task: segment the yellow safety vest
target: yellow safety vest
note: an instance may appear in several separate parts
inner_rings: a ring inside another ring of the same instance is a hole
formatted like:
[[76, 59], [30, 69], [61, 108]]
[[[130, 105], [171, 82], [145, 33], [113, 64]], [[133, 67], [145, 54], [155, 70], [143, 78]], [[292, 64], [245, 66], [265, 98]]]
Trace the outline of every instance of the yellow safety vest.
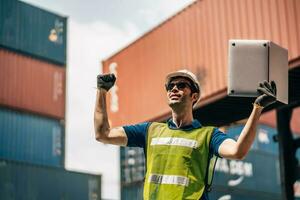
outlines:
[[176, 130], [170, 129], [166, 123], [153, 123], [148, 127], [147, 142], [147, 169], [144, 187], [144, 200], [175, 200], [190, 199], [199, 200], [203, 194], [208, 180], [208, 185], [211, 184], [214, 167], [216, 159], [211, 159], [211, 163], [209, 166], [209, 146], [214, 127], [203, 127], [189, 131], [181, 130]]

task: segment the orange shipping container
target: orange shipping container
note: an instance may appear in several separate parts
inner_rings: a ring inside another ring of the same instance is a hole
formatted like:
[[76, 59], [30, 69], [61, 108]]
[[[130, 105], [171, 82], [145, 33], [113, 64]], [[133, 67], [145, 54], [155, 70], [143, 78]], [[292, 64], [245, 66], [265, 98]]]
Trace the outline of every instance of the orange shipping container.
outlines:
[[190, 69], [199, 77], [202, 90], [202, 99], [198, 107], [226, 96], [227, 80], [227, 47], [229, 39], [263, 39], [270, 40], [289, 50], [289, 63], [296, 61], [300, 58], [300, 13], [300, 0], [198, 0], [182, 11], [161, 24], [125, 48], [109, 58], [103, 61], [104, 72], [117, 72], [118, 78], [116, 84], [118, 88], [111, 92], [108, 104], [113, 109], [109, 109], [109, 115], [113, 126], [135, 123], [148, 120], [162, 118], [171, 113], [165, 101], [164, 80], [166, 73], [184, 67]]
[[33, 59], [29, 57], [17, 54], [13, 52], [2, 49], [0, 49], [0, 105], [8, 106], [14, 108], [28, 111], [60, 119], [64, 119], [65, 115], [65, 68], [59, 67], [55, 65]]
[[[292, 114], [290, 126], [292, 132], [296, 134], [300, 135], [300, 107], [298, 107], [294, 109]], [[266, 124], [270, 126], [275, 128], [277, 127], [276, 118], [276, 112], [277, 111], [273, 110], [272, 111], [265, 113], [260, 117], [260, 121], [261, 123]]]

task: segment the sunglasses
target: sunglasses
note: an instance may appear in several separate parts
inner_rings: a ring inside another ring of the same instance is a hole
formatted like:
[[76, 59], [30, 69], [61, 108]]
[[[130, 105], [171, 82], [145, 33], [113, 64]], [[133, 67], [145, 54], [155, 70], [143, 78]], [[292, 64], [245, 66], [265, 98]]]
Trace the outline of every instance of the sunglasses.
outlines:
[[186, 82], [179, 82], [175, 83], [170, 83], [165, 86], [167, 91], [170, 91], [176, 86], [177, 89], [182, 90], [188, 87], [191, 88], [191, 85]]

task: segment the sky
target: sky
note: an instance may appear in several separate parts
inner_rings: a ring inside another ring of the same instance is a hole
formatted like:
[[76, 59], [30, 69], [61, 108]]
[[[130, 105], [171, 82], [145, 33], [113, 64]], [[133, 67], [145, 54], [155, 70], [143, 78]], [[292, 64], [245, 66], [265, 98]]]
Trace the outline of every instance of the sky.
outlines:
[[120, 190], [119, 147], [111, 145], [105, 145], [95, 141], [94, 137], [93, 118], [93, 112], [95, 103], [96, 91], [96, 75], [102, 72], [101, 61], [107, 58], [162, 22], [194, 1], [195, 0], [84, 0], [23, 0], [23, 1], [59, 14], [68, 17], [67, 62], [66, 114], [66, 148], [65, 161], [67, 169], [98, 174], [102, 174], [102, 197], [105, 199], [120, 199]]

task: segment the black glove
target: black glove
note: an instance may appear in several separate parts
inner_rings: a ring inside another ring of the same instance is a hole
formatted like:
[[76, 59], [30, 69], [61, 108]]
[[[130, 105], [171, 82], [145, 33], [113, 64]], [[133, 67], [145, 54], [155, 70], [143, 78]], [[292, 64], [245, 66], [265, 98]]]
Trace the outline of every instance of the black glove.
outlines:
[[260, 106], [265, 107], [266, 107], [275, 102], [276, 102], [276, 95], [277, 91], [275, 82], [273, 81], [269, 82], [265, 81], [259, 83], [259, 86], [257, 90], [261, 95], [257, 97], [254, 103]]
[[98, 89], [102, 88], [106, 90], [107, 91], [112, 87], [113, 87], [114, 84], [116, 80], [116, 78], [114, 74], [105, 74], [103, 75], [101, 74], [97, 76], [97, 87]]

